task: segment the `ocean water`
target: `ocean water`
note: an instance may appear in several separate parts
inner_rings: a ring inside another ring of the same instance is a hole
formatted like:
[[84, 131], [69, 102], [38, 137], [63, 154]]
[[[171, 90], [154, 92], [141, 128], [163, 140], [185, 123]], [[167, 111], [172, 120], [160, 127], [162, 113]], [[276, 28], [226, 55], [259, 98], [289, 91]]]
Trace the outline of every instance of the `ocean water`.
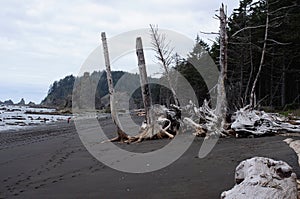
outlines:
[[55, 114], [56, 110], [55, 109], [39, 108], [32, 108], [27, 106], [5, 105], [0, 105], [0, 133], [1, 131], [12, 130], [17, 130], [28, 127], [43, 124], [52, 123], [58, 121], [63, 121], [63, 120], [67, 121], [70, 116], [63, 115], [59, 115]]

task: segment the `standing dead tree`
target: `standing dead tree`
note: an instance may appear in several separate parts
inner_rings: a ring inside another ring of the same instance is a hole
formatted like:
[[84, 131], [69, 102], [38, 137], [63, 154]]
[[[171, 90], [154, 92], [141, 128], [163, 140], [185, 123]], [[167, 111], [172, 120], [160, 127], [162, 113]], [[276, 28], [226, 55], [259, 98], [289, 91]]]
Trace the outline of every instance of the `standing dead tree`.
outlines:
[[146, 114], [146, 125], [142, 125], [140, 134], [139, 134], [130, 140], [139, 142], [144, 139], [161, 138], [165, 136], [172, 138], [175, 136], [167, 131], [171, 128], [172, 124], [171, 120], [167, 118], [166, 114], [168, 110], [162, 106], [158, 106], [152, 107], [152, 103], [151, 101], [149, 85], [147, 80], [147, 76], [145, 60], [142, 42], [141, 36], [136, 39], [136, 52], [138, 61], [138, 65], [140, 73], [140, 79], [142, 94], [143, 101]]
[[111, 116], [114, 123], [117, 127], [117, 132], [118, 136], [108, 141], [119, 141], [123, 142], [130, 139], [130, 135], [129, 137], [120, 127], [120, 123], [116, 114], [117, 114], [114, 104], [114, 92], [113, 81], [111, 71], [110, 63], [109, 54], [106, 36], [105, 32], [102, 32], [101, 35], [103, 47], [105, 62], [107, 79], [109, 91], [110, 100], [110, 104]]
[[[300, 132], [300, 126], [298, 120], [293, 121], [260, 111], [253, 110], [255, 103], [255, 87], [264, 63], [268, 37], [269, 17], [267, 12], [265, 30], [264, 43], [259, 68], [252, 86], [251, 94], [250, 105], [246, 106], [233, 114], [232, 118], [233, 124], [226, 126], [227, 103], [226, 98], [225, 84], [227, 76], [227, 54], [228, 38], [226, 30], [227, 28], [227, 18], [224, 9], [223, 3], [220, 9], [220, 13], [218, 17], [220, 21], [220, 59], [219, 57], [220, 70], [217, 88], [217, 101], [216, 108], [212, 109], [207, 101], [204, 101], [202, 107], [198, 107], [192, 102], [188, 105], [180, 107], [177, 95], [171, 81], [169, 70], [173, 62], [172, 51], [174, 50], [169, 48], [169, 43], [165, 43], [165, 35], [159, 34], [157, 29], [150, 25], [151, 31], [153, 49], [156, 53], [156, 58], [161, 62], [174, 99], [175, 105], [171, 105], [170, 109], [160, 105], [156, 105], [152, 106], [149, 86], [147, 80], [146, 66], [142, 43], [142, 39], [140, 37], [136, 39], [136, 51], [140, 73], [140, 80], [144, 105], [146, 112], [146, 125], [143, 125], [139, 134], [135, 136], [129, 136], [119, 128], [120, 124], [117, 117], [113, 97], [114, 91], [111, 73], [107, 43], [105, 33], [102, 33], [102, 38], [105, 62], [107, 73], [107, 78], [109, 89], [112, 118], [118, 129], [118, 136], [110, 141], [134, 142], [138, 142], [146, 139], [150, 139], [166, 137], [172, 138], [177, 134], [179, 127], [183, 122], [188, 127], [192, 127], [196, 131], [195, 135], [210, 137], [220, 136], [225, 136], [229, 134], [236, 135], [237, 137], [252, 136], [258, 136], [283, 132]], [[187, 116], [182, 120], [181, 111], [187, 112]]]
[[268, 4], [268, 0], [266, 1], [267, 7], [266, 22], [265, 27], [265, 31], [264, 42], [262, 50], [261, 58], [259, 68], [254, 81], [253, 84], [250, 95], [250, 105], [253, 109], [254, 107], [256, 102], [255, 101], [255, 90], [258, 79], [262, 69], [262, 67], [264, 63], [265, 56], [267, 44], [268, 35], [269, 21]]
[[220, 71], [217, 88], [218, 92], [216, 108], [215, 114], [220, 118], [222, 124], [221, 125], [223, 126], [225, 122], [227, 105], [226, 100], [226, 95], [225, 84], [227, 73], [227, 56], [228, 38], [226, 29], [227, 25], [227, 17], [224, 10], [224, 6], [223, 3], [220, 9], [220, 14], [219, 18], [220, 22], [220, 62], [219, 60], [220, 67]]
[[[142, 125], [140, 133], [134, 136], [128, 136], [120, 127], [120, 122], [117, 116], [117, 112], [115, 107], [114, 94], [115, 94], [111, 72], [110, 62], [107, 42], [105, 33], [104, 32], [101, 34], [103, 47], [105, 61], [107, 78], [110, 98], [110, 106], [112, 119], [117, 128], [117, 132], [118, 136], [112, 139], [108, 140], [112, 142], [117, 141], [130, 143], [131, 142], [139, 142], [145, 139], [150, 139], [168, 137], [172, 139], [177, 132], [171, 130], [173, 127], [173, 117], [168, 117], [168, 113], [170, 110], [164, 107], [159, 105], [152, 107], [149, 86], [147, 81], [147, 77], [145, 61], [143, 50], [142, 42], [141, 38], [137, 38], [136, 43], [136, 49], [138, 61], [138, 65], [140, 70], [140, 80], [142, 88], [142, 93], [144, 104], [146, 111], [146, 125]], [[174, 117], [177, 117], [177, 115], [180, 115], [180, 109], [178, 109]]]
[[[229, 53], [232, 58], [230, 61], [230, 73], [228, 74], [230, 78], [229, 82], [238, 82], [241, 87], [241, 93], [244, 92], [244, 96], [236, 94], [237, 99], [241, 98], [241, 106], [235, 109], [248, 105], [249, 103], [252, 109], [259, 105], [272, 107], [281, 105], [283, 107], [286, 103], [286, 97], [289, 93], [286, 93], [287, 84], [287, 73], [293, 73], [289, 70], [293, 68], [293, 54], [290, 55], [288, 46], [292, 47], [293, 43], [290, 39], [283, 36], [277, 37], [287, 31], [282, 29], [287, 28], [286, 21], [287, 13], [291, 12], [297, 4], [290, 2], [285, 2], [277, 1], [271, 2], [266, 0], [256, 2], [248, 1], [244, 1], [243, 5], [241, 4], [238, 12], [233, 14], [229, 23], [230, 28], [229, 33], [231, 34], [230, 39]], [[257, 22], [254, 16], [259, 16], [261, 19]], [[241, 71], [241, 76], [236, 72], [239, 70]], [[282, 7], [282, 3], [288, 5]], [[255, 101], [256, 95], [258, 103]], [[240, 59], [236, 57], [240, 55]], [[251, 11], [256, 10], [255, 13]], [[256, 24], [262, 22], [262, 24]]]
[[140, 74], [140, 81], [142, 94], [143, 102], [145, 110], [145, 116], [146, 124], [149, 125], [152, 123], [151, 113], [150, 110], [152, 105], [151, 96], [150, 90], [147, 78], [146, 66], [143, 48], [141, 36], [136, 39], [136, 52], [138, 61], [138, 65]]
[[[217, 101], [215, 109], [212, 109], [209, 105], [209, 103], [205, 100], [201, 108], [197, 108], [191, 101], [190, 105], [182, 108], [189, 112], [192, 117], [187, 119], [187, 117], [183, 119], [184, 123], [192, 127], [195, 131], [194, 135], [200, 136], [204, 136], [208, 137], [213, 136], [226, 136], [227, 133], [225, 128], [226, 120], [227, 103], [226, 96], [225, 84], [227, 73], [227, 52], [228, 38], [226, 30], [227, 26], [227, 18], [224, 9], [223, 3], [220, 9], [220, 16], [218, 16], [220, 23], [220, 33], [219, 31], [220, 39], [220, 59], [219, 57], [220, 71], [217, 86]], [[206, 122], [203, 124], [196, 124], [191, 118], [193, 117], [198, 119], [196, 120], [201, 120]]]
[[150, 25], [150, 29], [151, 33], [153, 50], [156, 52], [156, 57], [161, 63], [165, 72], [166, 78], [168, 82], [170, 90], [171, 90], [173, 97], [175, 105], [179, 107], [180, 105], [177, 95], [175, 91], [174, 87], [171, 82], [170, 74], [169, 69], [170, 71], [170, 66], [173, 62], [174, 61], [173, 50], [174, 49], [170, 48], [169, 43], [170, 42], [166, 43], [166, 38], [164, 34], [160, 34], [158, 31], [158, 28], [156, 28], [152, 25]]
[[[250, 93], [250, 98], [249, 100], [250, 104], [233, 113], [231, 118], [232, 122], [230, 132], [238, 137], [259, 136], [268, 135], [272, 135], [276, 133], [289, 132], [300, 132], [299, 122], [281, 116], [277, 114], [269, 113], [265, 113], [264, 111], [260, 111], [254, 110], [256, 108], [255, 89], [265, 62], [267, 50], [267, 41], [272, 41], [280, 45], [284, 45], [284, 43], [280, 43], [276, 41], [269, 38], [268, 39], [270, 30], [274, 24], [270, 23], [270, 17], [273, 13], [269, 11], [269, 7], [268, 0], [266, 0], [266, 20], [264, 25], [243, 28], [235, 32], [231, 37], [234, 37], [245, 30], [261, 28], [264, 27], [265, 30], [264, 35], [263, 43], [259, 65], [257, 73], [255, 75], [253, 74], [254, 79], [252, 85]], [[220, 66], [222, 66], [222, 63], [227, 63], [227, 61], [223, 62], [221, 57], [226, 57], [222, 54], [225, 52], [224, 47], [226, 44], [224, 46], [224, 34], [226, 36], [226, 32], [222, 34], [222, 30], [226, 31], [226, 29], [222, 28], [222, 12], [220, 12], [221, 29], [220, 34]], [[245, 102], [248, 95], [248, 90], [250, 90], [251, 81], [254, 70], [252, 53], [251, 42], [251, 31], [250, 34], [250, 67], [251, 65], [250, 77], [247, 84], [245, 95]], [[221, 86], [219, 80], [218, 86]], [[283, 77], [284, 79], [284, 72]]]

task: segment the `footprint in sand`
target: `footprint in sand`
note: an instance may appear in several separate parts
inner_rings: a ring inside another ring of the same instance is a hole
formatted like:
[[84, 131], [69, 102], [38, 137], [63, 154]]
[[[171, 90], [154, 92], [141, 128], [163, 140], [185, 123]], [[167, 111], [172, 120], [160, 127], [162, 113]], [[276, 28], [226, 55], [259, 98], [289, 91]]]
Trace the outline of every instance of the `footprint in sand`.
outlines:
[[97, 168], [93, 170], [92, 173], [94, 173], [100, 170], [101, 169]]
[[45, 184], [41, 184], [33, 188], [37, 189], [42, 188], [40, 187], [45, 186]]
[[10, 194], [11, 193], [14, 192], [15, 188], [11, 188], [13, 189], [9, 189]]
[[7, 177], [7, 178], [3, 180], [3, 182], [7, 182], [10, 178], [11, 180], [11, 177]]

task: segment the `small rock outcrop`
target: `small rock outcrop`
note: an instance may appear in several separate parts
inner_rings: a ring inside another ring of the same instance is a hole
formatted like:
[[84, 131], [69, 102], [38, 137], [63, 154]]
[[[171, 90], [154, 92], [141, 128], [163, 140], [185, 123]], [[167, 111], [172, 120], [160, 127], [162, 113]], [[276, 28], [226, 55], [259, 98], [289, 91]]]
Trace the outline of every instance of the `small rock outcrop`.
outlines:
[[17, 102], [17, 105], [24, 106], [25, 104], [25, 100], [22, 98], [18, 104]]
[[5, 105], [14, 105], [14, 102], [11, 100], [7, 100], [2, 103]]

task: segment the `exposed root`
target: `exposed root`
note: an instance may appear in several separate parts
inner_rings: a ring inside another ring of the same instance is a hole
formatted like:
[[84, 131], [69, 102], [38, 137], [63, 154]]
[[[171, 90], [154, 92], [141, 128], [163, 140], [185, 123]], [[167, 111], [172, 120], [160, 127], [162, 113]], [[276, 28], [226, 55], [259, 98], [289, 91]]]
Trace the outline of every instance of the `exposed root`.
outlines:
[[140, 142], [144, 140], [151, 139], [174, 138], [174, 136], [178, 134], [180, 123], [181, 112], [180, 108], [176, 106], [172, 106], [172, 109], [168, 109], [163, 106], [159, 105], [155, 105], [152, 109], [152, 124], [148, 124], [144, 122], [141, 126], [141, 128], [140, 133], [134, 136], [129, 136], [124, 132], [120, 129], [118, 127], [118, 136], [112, 139], [105, 141], [101, 142], [103, 143], [108, 142], [122, 142], [127, 143]]
[[246, 107], [236, 112], [232, 117], [234, 121], [230, 127], [236, 132], [238, 137], [246, 137], [250, 135], [258, 136], [271, 135], [278, 133], [300, 133], [300, 126], [296, 120], [291, 122], [288, 118], [279, 115], [274, 113], [266, 113], [263, 111], [251, 110]]
[[[174, 139], [174, 135], [173, 135], [167, 131], [170, 128], [171, 124], [170, 120], [167, 119], [162, 117], [159, 117], [156, 122], [152, 125], [148, 125], [147, 127], [142, 130], [142, 132], [137, 135], [132, 137], [130, 140], [130, 142], [141, 142], [142, 140], [149, 139], [154, 139], [156, 138], [161, 139], [167, 137], [172, 139], [173, 137]], [[162, 127], [164, 124], [168, 124], [164, 128]]]
[[[242, 108], [234, 113], [230, 119], [234, 123], [225, 123], [224, 121], [220, 121], [220, 116], [215, 114], [215, 110], [210, 108], [207, 101], [205, 100], [201, 108], [199, 108], [191, 102], [186, 106], [182, 109], [187, 113], [188, 117], [185, 117], [183, 121], [187, 126], [191, 127], [196, 132], [192, 133], [197, 136], [208, 136], [217, 134], [223, 137], [229, 136], [244, 137], [249, 137], [262, 136], [286, 133], [300, 133], [300, 121], [295, 118], [292, 119], [281, 116], [278, 114], [270, 113], [266, 113], [263, 111], [252, 110], [249, 105]], [[196, 121], [201, 121], [198, 123], [194, 122]]]
[[191, 126], [195, 131], [193, 134], [196, 136], [205, 137], [206, 135], [207, 129], [203, 126], [194, 122], [192, 119], [185, 117], [183, 120], [183, 121], [187, 126]]
[[[215, 110], [210, 108], [207, 101], [204, 101], [203, 107], [197, 108], [192, 102], [188, 105], [181, 109], [177, 106], [173, 106], [169, 109], [160, 105], [156, 105], [151, 109], [153, 118], [152, 119], [152, 124], [143, 123], [141, 127], [140, 133], [134, 136], [130, 136], [118, 128], [118, 136], [109, 140], [103, 142], [101, 143], [110, 142], [122, 142], [127, 143], [140, 142], [144, 140], [168, 138], [171, 139], [178, 134], [180, 125], [185, 125], [184, 131], [190, 128], [193, 130], [193, 135], [207, 138], [211, 136], [225, 137], [229, 136], [242, 137], [250, 137], [272, 135], [276, 133], [300, 133], [300, 120], [290, 120], [277, 114], [267, 113], [260, 111], [252, 110], [247, 106], [234, 113], [230, 119], [234, 122], [232, 123], [227, 123], [221, 120], [220, 117], [215, 114]], [[185, 117], [181, 121], [181, 112], [183, 108]]]
[[[221, 117], [215, 113], [216, 111], [217, 110], [209, 108], [209, 103], [205, 100], [202, 106], [202, 107], [199, 108], [194, 104], [190, 101], [189, 105], [188, 105], [183, 108], [186, 112], [188, 116], [184, 118], [184, 123], [188, 126], [192, 127], [195, 130], [194, 135], [203, 137], [204, 136], [208, 137], [211, 136], [220, 136], [224, 137], [228, 136], [227, 131], [227, 129], [223, 128], [227, 125], [223, 123], [223, 122]], [[199, 124], [193, 121], [201, 121], [201, 123]]]
[[117, 131], [118, 136], [108, 140], [103, 141], [100, 143], [113, 142], [120, 142], [122, 143], [127, 142], [133, 138], [128, 135], [118, 127], [116, 128], [118, 128]]

